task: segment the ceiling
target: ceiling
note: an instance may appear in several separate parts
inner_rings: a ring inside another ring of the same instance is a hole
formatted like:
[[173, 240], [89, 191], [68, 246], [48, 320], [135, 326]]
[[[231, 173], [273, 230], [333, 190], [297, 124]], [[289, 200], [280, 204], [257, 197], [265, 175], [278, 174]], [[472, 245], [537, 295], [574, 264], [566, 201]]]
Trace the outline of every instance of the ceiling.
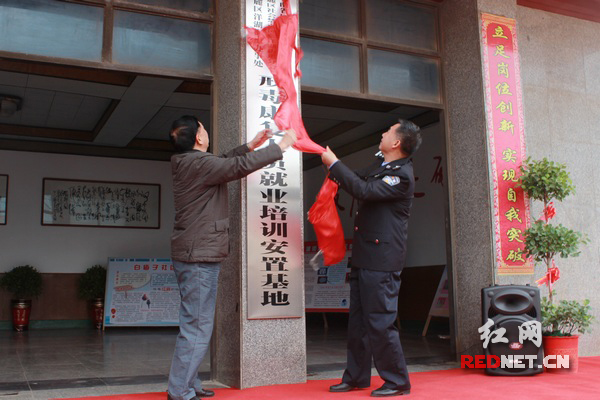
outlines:
[[[0, 149], [20, 150], [160, 160], [168, 160], [173, 152], [167, 134], [172, 121], [182, 115], [189, 114], [196, 115], [210, 131], [210, 84], [182, 79], [140, 75], [128, 72], [86, 70], [81, 68], [12, 61], [6, 64], [4, 60], [0, 69], [0, 94], [22, 98], [22, 107], [12, 116], [0, 116]], [[421, 126], [438, 121], [439, 111], [384, 102], [378, 102], [319, 94], [312, 92], [302, 92], [302, 113], [306, 128], [313, 140], [323, 145], [328, 145], [341, 156], [378, 143], [381, 133], [400, 118], [412, 119]], [[305, 170], [320, 164], [320, 158], [305, 154]]]

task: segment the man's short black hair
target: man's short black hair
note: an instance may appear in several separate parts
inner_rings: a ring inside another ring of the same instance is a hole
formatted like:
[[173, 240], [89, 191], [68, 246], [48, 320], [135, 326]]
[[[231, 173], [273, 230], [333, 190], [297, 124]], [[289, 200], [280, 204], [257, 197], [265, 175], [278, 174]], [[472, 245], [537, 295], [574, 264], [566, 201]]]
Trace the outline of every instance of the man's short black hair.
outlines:
[[410, 121], [402, 119], [398, 120], [399, 125], [396, 131], [396, 135], [401, 142], [401, 148], [402, 152], [409, 156], [413, 155], [417, 151], [421, 144], [422, 140], [420, 132], [420, 128], [414, 123]]
[[200, 123], [196, 117], [189, 115], [184, 115], [173, 122], [171, 128], [169, 138], [175, 149], [179, 153], [192, 150], [194, 146], [199, 126], [200, 128]]

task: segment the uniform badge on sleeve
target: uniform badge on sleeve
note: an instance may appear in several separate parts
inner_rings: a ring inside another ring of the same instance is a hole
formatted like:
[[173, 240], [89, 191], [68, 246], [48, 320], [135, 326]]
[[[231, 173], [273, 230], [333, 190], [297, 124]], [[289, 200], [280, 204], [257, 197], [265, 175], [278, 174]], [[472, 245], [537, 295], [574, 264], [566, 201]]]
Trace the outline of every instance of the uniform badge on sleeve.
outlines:
[[385, 176], [382, 180], [389, 185], [392, 186], [399, 184], [400, 182], [401, 181], [399, 177], [395, 176]]

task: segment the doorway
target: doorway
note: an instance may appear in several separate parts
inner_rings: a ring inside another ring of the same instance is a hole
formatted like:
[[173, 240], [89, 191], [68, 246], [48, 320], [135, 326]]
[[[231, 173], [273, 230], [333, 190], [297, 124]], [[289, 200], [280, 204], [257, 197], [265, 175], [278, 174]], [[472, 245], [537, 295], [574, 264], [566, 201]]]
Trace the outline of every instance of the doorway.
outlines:
[[[440, 110], [401, 104], [302, 92], [302, 114], [307, 131], [313, 140], [324, 147], [329, 146], [340, 160], [354, 170], [374, 162], [382, 134], [400, 118], [413, 121], [421, 127], [423, 143], [413, 158], [416, 186], [409, 226], [407, 260], [403, 271], [399, 300], [398, 326], [408, 364], [424, 364], [454, 360], [451, 332], [451, 318], [447, 283], [444, 279], [447, 266], [447, 197], [445, 134]], [[314, 231], [306, 216], [326, 175], [326, 171], [318, 155], [303, 154], [303, 192], [305, 216], [305, 275], [307, 339], [307, 361], [309, 374], [313, 372], [344, 369], [346, 361], [346, 341], [348, 316], [349, 284], [342, 279], [348, 271], [346, 258], [339, 265], [323, 268], [322, 263], [315, 269], [308, 264], [316, 252]], [[353, 217], [358, 205], [347, 192], [339, 190], [336, 203], [348, 246], [347, 257], [351, 254], [350, 246], [353, 234]]]

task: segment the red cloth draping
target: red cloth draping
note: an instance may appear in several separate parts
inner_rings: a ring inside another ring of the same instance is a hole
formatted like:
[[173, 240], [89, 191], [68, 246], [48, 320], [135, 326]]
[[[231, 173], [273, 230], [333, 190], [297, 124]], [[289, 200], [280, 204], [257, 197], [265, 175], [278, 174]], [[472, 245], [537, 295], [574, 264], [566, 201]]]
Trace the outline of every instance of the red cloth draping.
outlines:
[[296, 38], [298, 26], [298, 15], [290, 13], [289, 0], [284, 0], [285, 13], [274, 20], [273, 24], [259, 30], [247, 27], [247, 42], [257, 53], [271, 72], [279, 89], [279, 95], [282, 103], [274, 117], [275, 124], [282, 130], [294, 129], [298, 139], [293, 147], [298, 150], [304, 152], [321, 154], [326, 150], [311, 140], [304, 126], [298, 106], [297, 95], [291, 69], [292, 51], [296, 52], [296, 61], [294, 77], [302, 75], [298, 66], [303, 53], [296, 45]]
[[329, 266], [340, 262], [345, 257], [345, 244], [343, 231], [340, 219], [335, 206], [334, 199], [338, 189], [338, 185], [334, 182], [326, 177], [324, 182], [318, 194], [315, 202], [308, 212], [308, 219], [314, 226], [319, 247], [323, 253], [324, 259], [324, 265]]
[[[247, 27], [247, 42], [259, 55], [272, 74], [279, 91], [281, 104], [273, 120], [280, 130], [292, 129], [296, 132], [297, 140], [293, 147], [299, 151], [320, 154], [326, 150], [311, 140], [304, 126], [298, 106], [297, 92], [294, 83], [291, 64], [293, 51], [296, 55], [296, 61], [294, 77], [301, 76], [301, 72], [298, 65], [302, 56], [302, 50], [296, 46], [296, 40], [298, 25], [298, 14], [292, 14], [288, 0], [284, 0], [284, 13], [274, 20], [273, 24], [259, 30]], [[343, 231], [334, 201], [334, 197], [337, 192], [337, 184], [326, 178], [314, 204], [309, 211], [309, 219], [315, 230], [319, 247], [323, 253], [325, 266], [340, 262], [345, 257], [345, 245]]]

